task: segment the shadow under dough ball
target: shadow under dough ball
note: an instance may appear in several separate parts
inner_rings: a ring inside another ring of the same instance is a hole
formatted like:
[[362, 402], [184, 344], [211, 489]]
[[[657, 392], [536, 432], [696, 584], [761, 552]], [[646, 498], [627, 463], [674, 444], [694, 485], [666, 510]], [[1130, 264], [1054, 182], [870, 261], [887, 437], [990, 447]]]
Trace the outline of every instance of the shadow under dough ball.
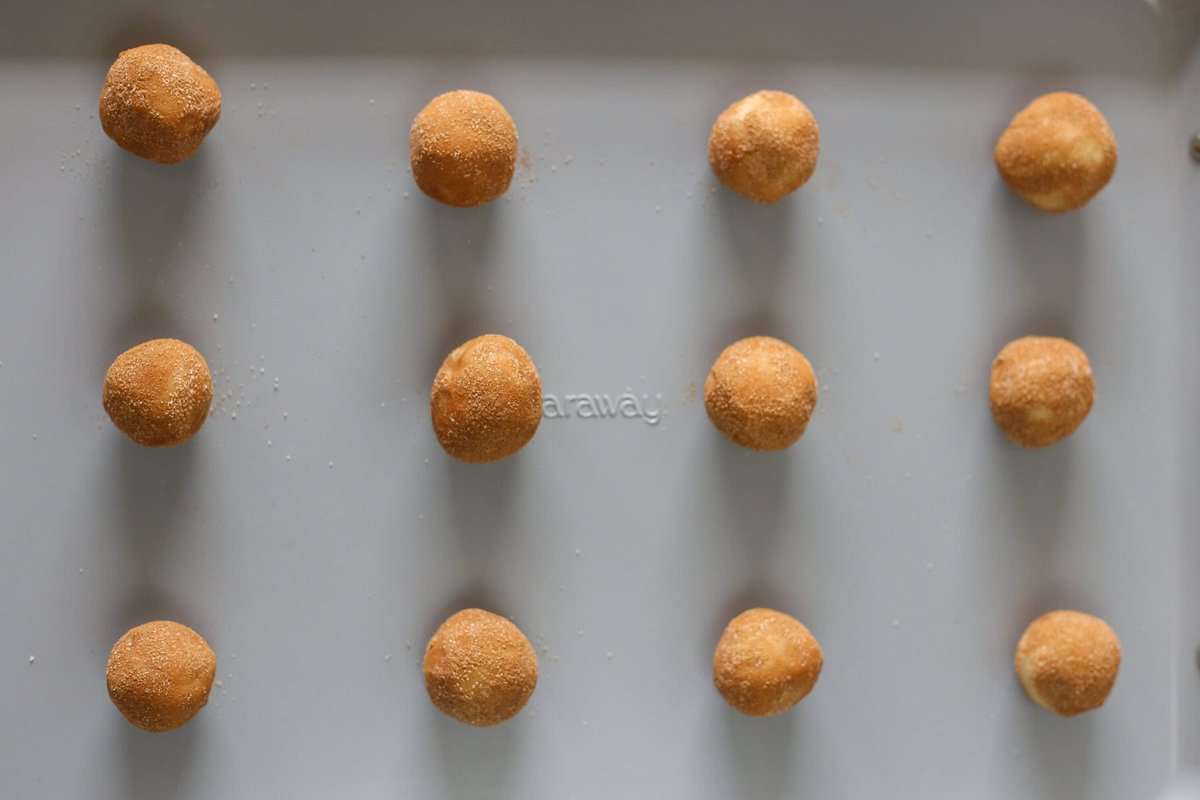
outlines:
[[191, 156], [218, 121], [221, 111], [221, 92], [212, 77], [180, 50], [165, 44], [149, 44], [121, 52], [109, 70], [99, 98], [99, 115], [103, 131], [122, 148], [145, 159], [165, 164], [181, 162]]
[[427, 645], [423, 665], [426, 688], [431, 701], [440, 711], [463, 723], [479, 727], [497, 725], [517, 715], [533, 694], [538, 680], [538, 664], [534, 648], [517, 626], [502, 616], [479, 609], [465, 609], [449, 617], [437, 630]]
[[1047, 613], [1033, 621], [1020, 638], [1015, 655], [1015, 668], [1021, 684], [1031, 699], [1044, 708], [1063, 716], [1072, 716], [1098, 708], [1106, 701], [1116, 681], [1122, 656], [1121, 645], [1114, 631], [1101, 619], [1078, 611], [1060, 610]]
[[173, 446], [187, 441], [201, 428], [208, 415], [213, 391], [209, 367], [201, 354], [185, 342], [173, 339], [155, 339], [135, 346], [117, 357], [107, 371], [104, 382], [102, 403], [115, 426], [139, 444], [150, 447]]
[[1094, 400], [1094, 379], [1088, 358], [1082, 349], [1067, 339], [1031, 336], [1017, 339], [1004, 346], [993, 361], [989, 390], [991, 409], [996, 423], [1008, 439], [1024, 447], [1035, 448], [1049, 446], [1068, 436], [1080, 426], [1091, 410]]
[[1058, 213], [1079, 209], [1104, 188], [1114, 174], [1117, 161], [1117, 144], [1113, 133], [1100, 111], [1083, 96], [1067, 92], [1057, 92], [1041, 96], [1017, 113], [996, 144], [994, 156], [999, 173], [1011, 189], [1030, 204], [1044, 211]]
[[151, 621], [129, 630], [113, 645], [107, 664], [106, 678], [108, 693], [114, 705], [131, 724], [146, 731], [161, 732], [176, 729], [188, 722], [206, 705], [216, 671], [216, 657], [206, 641], [190, 627], [171, 621]]
[[434, 97], [414, 118], [410, 131], [410, 158], [413, 177], [420, 189], [427, 195], [451, 206], [470, 207], [481, 205], [499, 197], [508, 189], [514, 172], [518, 145], [517, 128], [504, 106], [492, 96], [475, 91], [457, 90]]
[[467, 341], [448, 355], [436, 374], [431, 391], [431, 413], [433, 429], [443, 449], [454, 458], [469, 463], [484, 463], [498, 460], [516, 453], [534, 437], [542, 417], [542, 390], [539, 376], [533, 362], [525, 350], [515, 341], [502, 335], [486, 334]]
[[715, 361], [706, 380], [704, 390], [706, 411], [714, 426], [736, 444], [758, 451], [784, 450], [803, 435], [816, 405], [818, 393], [817, 381], [810, 363], [804, 355], [790, 345], [775, 338], [758, 336], [742, 339], [726, 348]]
[[728, 624], [715, 649], [713, 664], [714, 685], [728, 704], [745, 715], [763, 717], [788, 711], [810, 693], [817, 681], [823, 665], [823, 652], [818, 642], [804, 625], [790, 615], [770, 609], [756, 608], [741, 613]]
[[773, 203], [804, 185], [815, 171], [819, 152], [819, 127], [809, 107], [792, 95], [781, 91], [763, 90], [750, 95], [732, 104], [720, 114], [712, 127], [708, 144], [708, 155], [711, 168], [722, 184], [746, 197], [759, 202]]

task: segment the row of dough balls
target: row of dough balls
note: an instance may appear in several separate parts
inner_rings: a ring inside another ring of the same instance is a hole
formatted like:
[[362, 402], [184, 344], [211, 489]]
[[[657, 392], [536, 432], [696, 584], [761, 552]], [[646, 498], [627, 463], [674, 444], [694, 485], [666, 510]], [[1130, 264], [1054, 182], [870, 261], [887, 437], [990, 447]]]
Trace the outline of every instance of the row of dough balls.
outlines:
[[[494, 726], [516, 716], [532, 696], [538, 680], [538, 662], [533, 646], [517, 626], [503, 616], [475, 608], [459, 611], [444, 621], [427, 644], [423, 660], [425, 686], [432, 704], [445, 714], [465, 724], [480, 727]], [[184, 725], [206, 705], [216, 671], [216, 656], [205, 640], [191, 628], [173, 621], [151, 621], [129, 630], [112, 646], [105, 677], [109, 695], [117, 709], [134, 726], [152, 732], [168, 731]], [[823, 649], [805, 625], [786, 613], [758, 607], [739, 614], [728, 624], [713, 651], [713, 683], [728, 705], [745, 714], [759, 718], [783, 713], [802, 701], [815, 687], [823, 666]], [[1014, 659], [1016, 674], [1029, 697], [1042, 707], [1063, 716], [1073, 716], [1102, 706], [1116, 681], [1122, 653], [1118, 637], [1102, 619], [1077, 611], [1059, 610], [1034, 619], [1019, 640]]]
[[[543, 415], [541, 381], [531, 357], [516, 341], [502, 335], [486, 334], [467, 341], [448, 354], [433, 380], [430, 403], [432, 427], [440, 444], [449, 455], [467, 463], [487, 463], [515, 454], [533, 438]], [[817, 402], [818, 383], [809, 361], [799, 350], [775, 338], [757, 336], [736, 341], [718, 356], [704, 384], [705, 406], [712, 424], [734, 443], [753, 450], [769, 451], [787, 448], [803, 435]], [[140, 445], [155, 447], [182, 444], [199, 431], [209, 413], [213, 393], [211, 373], [203, 356], [192, 346], [176, 339], [156, 339], [138, 345], [117, 356], [105, 375], [102, 404], [115, 426]], [[1094, 383], [1089, 360], [1081, 348], [1063, 338], [1023, 337], [1007, 344], [992, 361], [990, 403], [995, 422], [1008, 438], [1025, 447], [1045, 447], [1071, 434], [1083, 421], [1093, 405]]]
[[[103, 129], [119, 146], [141, 157], [161, 163], [177, 163], [191, 156], [220, 118], [222, 94], [212, 77], [177, 48], [153, 43], [121, 52], [109, 71], [100, 95], [99, 115]], [[1108, 183], [1116, 168], [1116, 139], [1099, 110], [1079, 94], [1058, 92], [1039, 97], [1015, 116], [995, 146], [995, 164], [1006, 183], [1031, 205], [1051, 213], [1081, 208]], [[459, 89], [434, 98], [417, 114], [410, 129], [410, 157], [414, 180], [426, 195], [452, 206], [469, 207], [484, 204], [504, 194], [511, 182], [518, 154], [516, 125], [502, 104], [487, 94]], [[708, 145], [709, 162], [717, 178], [730, 189], [758, 202], [775, 202], [806, 184], [816, 168], [820, 145], [818, 123], [809, 108], [797, 98], [783, 91], [759, 91], [728, 106], [713, 124]]]

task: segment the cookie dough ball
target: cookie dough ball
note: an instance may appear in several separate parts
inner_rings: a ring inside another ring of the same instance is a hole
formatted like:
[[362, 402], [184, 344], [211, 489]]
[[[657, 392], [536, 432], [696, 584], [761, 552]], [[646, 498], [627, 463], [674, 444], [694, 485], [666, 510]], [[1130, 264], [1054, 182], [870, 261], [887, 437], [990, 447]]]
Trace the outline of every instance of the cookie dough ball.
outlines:
[[1114, 631], [1102, 619], [1077, 611], [1061, 610], [1047, 613], [1032, 622], [1021, 637], [1016, 649], [1015, 668], [1020, 681], [1030, 698], [1043, 707], [1062, 716], [1072, 716], [1098, 708], [1105, 702], [1116, 680], [1122, 656], [1121, 645]]
[[708, 145], [709, 162], [716, 177], [727, 187], [755, 201], [773, 203], [804, 185], [815, 171], [819, 150], [819, 127], [808, 106], [787, 92], [767, 90], [754, 93], [732, 104], [719, 115], [712, 128]]
[[454, 350], [448, 355], [435, 376], [431, 394], [431, 410], [433, 429], [444, 450], [454, 458], [470, 463], [492, 462], [516, 453], [533, 438], [542, 417], [542, 399], [540, 378], [530, 356], [516, 341], [502, 335], [488, 334], [471, 339]]
[[1117, 145], [1114, 135], [1099, 110], [1083, 96], [1067, 92], [1056, 92], [1039, 97], [1015, 116], [996, 144], [994, 158], [1001, 176], [1013, 191], [1035, 207], [1048, 212], [1067, 212], [1082, 207], [1108, 183], [1115, 171], [1117, 159]]
[[116, 427], [140, 445], [153, 447], [178, 445], [190, 439], [202, 426], [208, 414], [212, 398], [212, 380], [208, 365], [200, 353], [187, 343], [173, 339], [157, 339], [142, 343], [120, 354], [109, 368], [105, 377], [103, 391], [103, 406]]
[[206, 641], [191, 628], [173, 621], [152, 621], [129, 630], [113, 646], [107, 664], [107, 689], [113, 704], [130, 723], [143, 730], [158, 732], [173, 730], [187, 723], [206, 705], [216, 670], [216, 657]]
[[817, 681], [823, 665], [823, 652], [818, 642], [804, 625], [790, 615], [770, 609], [756, 608], [741, 613], [728, 624], [716, 647], [713, 663], [714, 685], [729, 705], [749, 716], [770, 716], [787, 711], [809, 694]]
[[742, 339], [726, 348], [716, 360], [705, 382], [705, 403], [708, 416], [717, 429], [735, 443], [754, 450], [767, 451], [786, 449], [802, 436], [816, 405], [818, 390], [816, 377], [807, 358], [790, 345], [777, 339], [759, 336]]
[[990, 387], [991, 410], [997, 425], [1010, 440], [1024, 447], [1044, 447], [1063, 439], [1079, 427], [1092, 408], [1094, 397], [1094, 381], [1089, 361], [1083, 350], [1070, 341], [1060, 338], [1030, 336], [1015, 340], [1002, 348], [992, 364]]
[[430, 197], [452, 206], [469, 207], [481, 205], [501, 196], [509, 187], [517, 158], [518, 136], [516, 126], [504, 106], [491, 95], [468, 90], [457, 90], [436, 97], [418, 113], [410, 128], [410, 154], [412, 173], [419, 188]]
[[426, 688], [432, 703], [444, 713], [463, 723], [479, 727], [493, 726], [506, 721], [519, 713], [534, 692], [538, 677], [538, 664], [534, 648], [521, 631], [509, 619], [481, 609], [465, 609], [451, 616], [438, 629], [427, 645], [423, 665]]
[[219, 119], [221, 110], [221, 92], [212, 77], [180, 50], [165, 44], [149, 44], [121, 52], [109, 71], [100, 94], [99, 115], [103, 131], [122, 148], [145, 159], [166, 164], [177, 163], [190, 157]]

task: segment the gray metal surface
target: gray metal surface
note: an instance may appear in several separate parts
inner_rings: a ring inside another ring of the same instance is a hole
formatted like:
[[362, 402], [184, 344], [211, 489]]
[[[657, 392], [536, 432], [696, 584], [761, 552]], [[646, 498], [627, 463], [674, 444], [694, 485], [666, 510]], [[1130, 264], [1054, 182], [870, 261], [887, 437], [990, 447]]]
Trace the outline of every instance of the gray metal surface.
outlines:
[[[894, 20], [896, 3], [750, 4], [742, 28], [730, 10], [653, 6], [621, 25], [594, 12], [523, 2], [476, 30], [452, 8], [393, 11], [355, 0], [326, 13], [219, 2], [97, 15], [82, 3], [6, 10], [0, 50], [0, 303], [0, 508], [0, 793], [11, 798], [876, 798], [1146, 798], [1197, 759], [1197, 610], [1195, 352], [1197, 168], [1188, 157], [1200, 76], [1189, 54], [1198, 16], [1187, 3], [1059, 2], [1015, 31], [1009, 19], [1046, 3], [910, 3], [929, 25]], [[463, 338], [498, 330], [525, 344], [553, 395], [635, 392], [662, 420], [547, 418], [531, 446], [512, 460], [481, 468], [451, 463], [428, 430], [427, 389], [440, 358]], [[222, 84], [224, 116], [196, 159], [173, 169], [122, 154], [100, 131], [93, 107], [111, 52], [150, 37], [182, 43]], [[1081, 214], [1036, 215], [1001, 188], [990, 149], [1011, 114], [1038, 92], [1066, 86], [1087, 93], [1105, 112], [1121, 143], [1113, 184]], [[455, 725], [427, 704], [418, 667], [424, 642], [443, 617], [466, 604], [510, 614], [538, 644], [542, 679], [529, 708], [513, 723], [484, 732]], [[514, 114], [528, 158], [506, 199], [474, 212], [442, 208], [422, 197], [406, 172], [408, 122], [429, 96], [463, 85], [495, 93]], [[818, 368], [822, 395], [806, 438], [783, 455], [750, 455], [723, 441], [707, 422], [697, 390], [722, 346], [757, 332], [793, 341]], [[704, 157], [708, 125], [728, 101], [766, 86], [790, 89], [810, 103], [822, 127], [822, 157], [813, 183], [777, 207], [757, 207], [715, 188]], [[139, 450], [109, 426], [98, 401], [102, 372], [120, 350], [157, 335], [185, 338], [207, 355], [224, 399], [194, 443], [171, 451]], [[1068, 335], [1089, 352], [1099, 384], [1096, 410], [1073, 438], [1050, 451], [1020, 452], [995, 432], [985, 398], [989, 360], [1006, 340], [1029, 332]], [[129, 728], [106, 700], [102, 671], [109, 646], [124, 629], [151, 618], [175, 618], [200, 630], [218, 651], [220, 686], [193, 725], [159, 737]], [[726, 620], [759, 603], [797, 614], [824, 644], [827, 666], [813, 695], [786, 717], [751, 721], [726, 708], [709, 684], [711, 650]], [[1012, 646], [1033, 615], [1063, 605], [1104, 615], [1126, 646], [1120, 681], [1104, 710], [1072, 721], [1053, 718], [1026, 701], [1011, 672]]]

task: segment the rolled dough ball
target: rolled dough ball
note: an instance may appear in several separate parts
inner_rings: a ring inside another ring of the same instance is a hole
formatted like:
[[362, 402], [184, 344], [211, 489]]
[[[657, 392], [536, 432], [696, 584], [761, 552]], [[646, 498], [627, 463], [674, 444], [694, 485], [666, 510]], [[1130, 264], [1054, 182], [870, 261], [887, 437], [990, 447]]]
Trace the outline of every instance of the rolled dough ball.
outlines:
[[517, 626], [502, 616], [479, 609], [465, 609], [451, 616], [438, 629], [427, 645], [423, 665], [426, 688], [432, 703], [442, 712], [463, 723], [480, 727], [497, 725], [517, 715], [533, 694], [538, 680], [538, 664], [534, 648]]
[[199, 430], [207, 417], [212, 399], [212, 380], [208, 365], [201, 354], [185, 342], [173, 339], [157, 339], [142, 343], [120, 354], [108, 369], [103, 386], [103, 406], [116, 427], [140, 445], [153, 447], [177, 445], [187, 441]]
[[714, 426], [729, 439], [742, 446], [759, 451], [781, 450], [793, 444], [803, 435], [816, 405], [818, 390], [816, 377], [807, 358], [789, 344], [770, 337], [757, 336], [742, 339], [726, 348], [713, 364], [704, 386], [706, 411]]
[[1102, 619], [1077, 611], [1061, 610], [1047, 613], [1032, 622], [1021, 637], [1015, 653], [1015, 668], [1020, 681], [1030, 698], [1044, 708], [1063, 716], [1072, 716], [1098, 708], [1106, 701], [1116, 681], [1122, 656], [1122, 648], [1114, 631]]
[[122, 148], [145, 159], [166, 164], [178, 163], [191, 156], [218, 121], [221, 110], [221, 92], [212, 77], [180, 50], [165, 44], [150, 44], [123, 51], [110, 68], [100, 94], [99, 115], [103, 131]]
[[420, 189], [430, 197], [452, 206], [465, 207], [477, 206], [498, 198], [508, 189], [514, 172], [518, 148], [518, 136], [515, 124], [503, 105], [492, 96], [475, 91], [457, 90], [435, 97], [418, 113], [410, 128], [410, 157], [413, 176]]
[[191, 628], [173, 621], [151, 621], [129, 630], [113, 646], [107, 664], [106, 681], [109, 695], [114, 705], [130, 723], [143, 730], [161, 732], [179, 728], [190, 720], [206, 705], [216, 671], [216, 657], [206, 641]]
[[999, 173], [1012, 190], [1032, 205], [1044, 211], [1059, 213], [1074, 210], [1083, 206], [1106, 186], [1115, 171], [1117, 160], [1117, 145], [1114, 135], [1100, 111], [1084, 97], [1070, 92], [1056, 92], [1040, 96], [1017, 114], [996, 144], [994, 156]]
[[1068, 436], [1080, 426], [1092, 408], [1094, 397], [1094, 381], [1089, 361], [1084, 351], [1070, 341], [1060, 338], [1031, 336], [1017, 339], [1003, 347], [993, 362], [990, 383], [990, 402], [994, 419], [1004, 434], [1013, 442], [1029, 448], [1049, 446]]
[[727, 626], [718, 643], [714, 654], [713, 669], [715, 687], [731, 707], [751, 716], [770, 716], [789, 710], [810, 693], [817, 681], [823, 665], [823, 653], [819, 644], [806, 627], [793, 617], [772, 609], [754, 608], [739, 614]]
[[534, 437], [542, 417], [542, 399], [540, 378], [530, 357], [518, 343], [505, 336], [489, 334], [473, 338], [449, 353], [436, 375], [431, 390], [431, 414], [434, 431], [444, 450], [454, 458], [470, 463], [492, 462], [516, 453]]
[[815, 171], [819, 152], [819, 129], [815, 118], [807, 106], [793, 95], [780, 91], [765, 90], [754, 93], [732, 104], [719, 115], [711, 130], [708, 146], [709, 162], [716, 177], [727, 187], [755, 201], [773, 203], [804, 185]]

